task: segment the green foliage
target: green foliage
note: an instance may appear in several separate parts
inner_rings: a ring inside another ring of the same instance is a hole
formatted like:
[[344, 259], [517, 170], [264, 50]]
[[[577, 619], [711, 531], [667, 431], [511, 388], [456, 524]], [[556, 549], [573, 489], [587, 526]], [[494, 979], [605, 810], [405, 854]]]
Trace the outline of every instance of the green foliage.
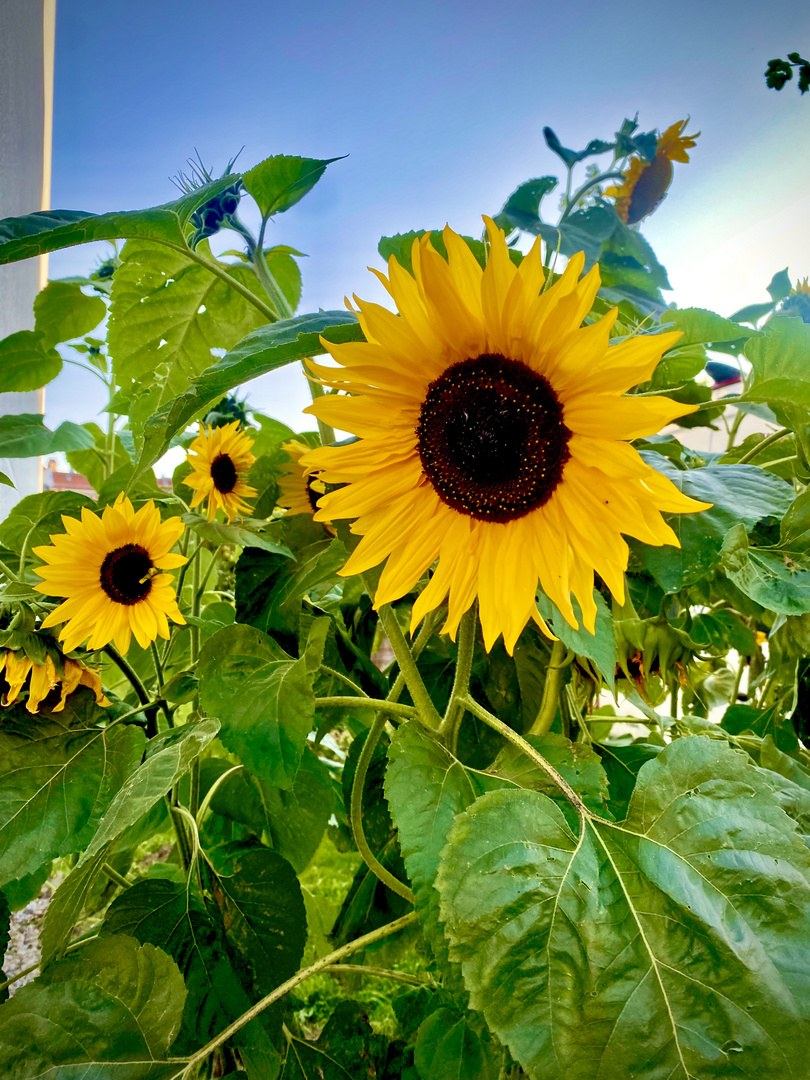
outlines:
[[56, 350], [46, 344], [43, 334], [38, 331], [22, 330], [0, 341], [0, 392], [18, 392], [35, 390], [53, 380], [62, 369], [62, 360]]
[[282, 155], [277, 155], [268, 158], [241, 176], [244, 187], [257, 203], [263, 217], [268, 218], [277, 213], [284, 212], [301, 200], [321, 178], [327, 166], [340, 158], [319, 160]]
[[106, 316], [107, 306], [101, 297], [85, 295], [78, 284], [64, 281], [51, 281], [36, 297], [34, 303], [35, 327], [43, 336], [44, 345], [48, 347], [82, 337], [92, 332]]
[[16, 414], [0, 416], [0, 456], [10, 458], [22, 458], [84, 449], [93, 445], [93, 437], [81, 427], [69, 421], [65, 421], [53, 432], [44, 426], [41, 414]]

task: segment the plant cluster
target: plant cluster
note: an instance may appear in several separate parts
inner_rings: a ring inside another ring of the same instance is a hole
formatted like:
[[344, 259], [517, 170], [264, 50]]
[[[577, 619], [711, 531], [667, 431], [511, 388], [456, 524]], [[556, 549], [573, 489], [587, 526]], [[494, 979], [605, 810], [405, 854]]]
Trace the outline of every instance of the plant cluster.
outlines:
[[[305, 197], [331, 162], [280, 155], [215, 180], [199, 162], [179, 182], [181, 198], [153, 209], [97, 215], [54, 210], [0, 222], [0, 263], [94, 240], [126, 241], [93, 275], [49, 283], [34, 302], [35, 328], [0, 340], [0, 391], [38, 389], [70, 362], [94, 372], [109, 394], [105, 421], [46, 428], [40, 415], [0, 416], [0, 457], [64, 453], [97, 496], [48, 491], [22, 499], [0, 525], [0, 933], [57, 869], [63, 875], [44, 920], [37, 978], [11, 995], [17, 976], [0, 986], [0, 1072], [17, 1080], [80, 1075], [102, 1080], [373, 1078], [389, 1080], [626, 1080], [805, 1076], [810, 976], [810, 330], [806, 285], [775, 274], [768, 301], [725, 316], [666, 306], [667, 273], [636, 225], [658, 207], [695, 141], [683, 120], [659, 134], [626, 120], [614, 137], [573, 152], [546, 128], [546, 143], [566, 166], [560, 215], [553, 224], [543, 202], [559, 182], [549, 175], [522, 183], [476, 237], [425, 229], [380, 240], [392, 309], [361, 300], [344, 310], [297, 314], [302, 284], [294, 248], [264, 245], [267, 222]], [[295, 432], [233, 394], [255, 377], [294, 362], [303, 364], [313, 391], [312, 430]], [[726, 433], [723, 450], [690, 450], [683, 432], [702, 426]], [[158, 485], [153, 467], [171, 446], [186, 448], [169, 489]], [[255, 237], [236, 216], [242, 198], [254, 199], [262, 222]], [[208, 239], [222, 228], [236, 232], [238, 249], [215, 258]], [[741, 421], [752, 414], [768, 430], [740, 437]]]

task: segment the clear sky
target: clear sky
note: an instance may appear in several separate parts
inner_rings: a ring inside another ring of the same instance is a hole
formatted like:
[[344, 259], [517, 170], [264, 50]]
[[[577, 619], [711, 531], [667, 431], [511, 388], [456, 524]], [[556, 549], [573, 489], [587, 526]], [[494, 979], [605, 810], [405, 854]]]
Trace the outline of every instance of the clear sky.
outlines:
[[[242, 0], [58, 0], [52, 205], [98, 212], [159, 204], [177, 195], [169, 181], [195, 149], [218, 172], [244, 143], [243, 168], [275, 152], [326, 158], [346, 154], [302, 203], [277, 219], [269, 238], [306, 252], [302, 311], [342, 306], [343, 294], [379, 295], [365, 266], [380, 263], [375, 250], [380, 234], [450, 225], [469, 234], [480, 231], [480, 213], [494, 213], [522, 180], [560, 170], [542, 141], [542, 125], [552, 125], [565, 145], [578, 148], [594, 137], [610, 138], [624, 117], [638, 112], [642, 129], [663, 128], [689, 114], [701, 134], [689, 165], [678, 166], [669, 198], [643, 228], [674, 284], [671, 301], [717, 308], [726, 315], [746, 303], [767, 299], [765, 284], [787, 264], [793, 277], [810, 275], [810, 93], [801, 98], [793, 81], [780, 93], [766, 89], [762, 73], [769, 58], [810, 50], [810, 4], [799, 0], [683, 0], [669, 4], [637, 0], [568, 4], [553, 0], [408, 1]], [[250, 402], [296, 427], [312, 426], [297, 415], [308, 396], [302, 379], [285, 370], [251, 384]], [[70, 368], [47, 391], [47, 420], [86, 419], [101, 405], [94, 380]], [[95, 249], [86, 246], [51, 256], [51, 277], [86, 272], [97, 260]]]

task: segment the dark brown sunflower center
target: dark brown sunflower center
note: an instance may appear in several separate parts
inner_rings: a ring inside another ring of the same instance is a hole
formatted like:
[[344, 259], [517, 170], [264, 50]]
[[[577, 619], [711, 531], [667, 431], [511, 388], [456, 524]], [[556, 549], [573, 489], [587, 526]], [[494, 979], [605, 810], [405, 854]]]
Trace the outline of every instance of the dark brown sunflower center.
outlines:
[[151, 574], [153, 564], [148, 552], [138, 544], [127, 544], [108, 553], [102, 564], [100, 572], [100, 583], [103, 590], [114, 602], [125, 605], [132, 605], [145, 597], [151, 589]]
[[226, 454], [221, 454], [212, 462], [211, 469], [211, 476], [217, 490], [222, 494], [229, 494], [234, 488], [238, 478], [236, 469], [231, 458]]
[[417, 424], [418, 451], [422, 466], [442, 500], [454, 509], [477, 519], [500, 523], [520, 518], [547, 501], [559, 483], [569, 455], [568, 444], [570, 433], [564, 423], [562, 406], [548, 381], [525, 364], [499, 355], [486, 354], [454, 364], [429, 386]]

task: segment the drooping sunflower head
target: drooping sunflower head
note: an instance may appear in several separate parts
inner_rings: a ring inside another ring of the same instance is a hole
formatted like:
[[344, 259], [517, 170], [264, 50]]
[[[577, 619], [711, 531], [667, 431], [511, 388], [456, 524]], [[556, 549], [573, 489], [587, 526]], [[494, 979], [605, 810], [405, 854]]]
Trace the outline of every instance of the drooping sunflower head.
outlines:
[[477, 596], [487, 649], [501, 633], [510, 652], [529, 618], [545, 627], [535, 603], [538, 582], [570, 624], [578, 625], [570, 596], [577, 597], [585, 626], [593, 632], [597, 607], [593, 597], [594, 569], [621, 602], [628, 552], [622, 532], [654, 545], [679, 543], [660, 511], [694, 512], [707, 506], [684, 497], [669, 480], [647, 465], [627, 441], [651, 433], [695, 408], [663, 397], [623, 396], [628, 389], [646, 380], [679, 333], [640, 335], [608, 347], [616, 311], [583, 328], [600, 284], [598, 267], [580, 279], [585, 255], [574, 256], [559, 279], [541, 294], [544, 276], [539, 239], [519, 267], [512, 262], [503, 232], [485, 217], [490, 247], [485, 270], [468, 247], [449, 227], [444, 230], [447, 260], [424, 237], [413, 245], [413, 276], [391, 258], [388, 277], [378, 275], [398, 307], [399, 315], [373, 303], [357, 301], [365, 343], [322, 344], [339, 366], [310, 365], [323, 382], [348, 394], [322, 396], [306, 411], [361, 438], [352, 444], [311, 450], [300, 463], [319, 470], [325, 483], [345, 485], [321, 498], [315, 520], [353, 518], [351, 530], [362, 538], [341, 573], [360, 573], [387, 559], [375, 597], [376, 606], [404, 596], [433, 564], [436, 569], [413, 607], [413, 624], [448, 599], [447, 631], [454, 636], [461, 617]]
[[187, 457], [193, 471], [183, 482], [195, 491], [191, 503], [192, 509], [208, 498], [207, 512], [209, 520], [213, 520], [218, 509], [224, 510], [229, 523], [237, 514], [249, 513], [252, 508], [244, 499], [257, 497], [257, 491], [246, 483], [245, 479], [255, 459], [251, 451], [253, 440], [240, 429], [240, 420], [216, 427], [200, 425], [198, 436], [190, 444]]
[[327, 489], [319, 476], [318, 470], [301, 464], [301, 459], [311, 448], [298, 440], [290, 440], [282, 444], [282, 449], [291, 457], [291, 462], [285, 469], [279, 480], [280, 494], [276, 505], [288, 511], [291, 515], [304, 513], [313, 516], [318, 508], [318, 501]]
[[800, 293], [807, 295], [810, 295], [810, 280], [806, 277], [801, 280], [797, 280], [796, 287], [790, 291], [793, 296]]
[[810, 324], [810, 284], [807, 277], [802, 280], [797, 280], [796, 286], [784, 300], [781, 306], [781, 314], [800, 318], [805, 324]]
[[68, 697], [80, 685], [88, 686], [94, 693], [97, 704], [106, 707], [111, 704], [103, 692], [100, 673], [69, 657], [61, 657], [58, 668], [51, 655], [46, 653], [43, 663], [34, 662], [23, 650], [6, 650], [0, 654], [0, 669], [9, 688], [2, 698], [2, 706], [10, 706], [17, 700], [29, 676], [30, 680], [26, 709], [33, 714], [37, 714], [40, 706], [50, 692], [61, 683], [61, 692], [59, 702], [53, 706], [52, 712], [58, 712], [64, 709]]
[[179, 624], [186, 623], [177, 604], [172, 576], [159, 572], [179, 567], [187, 561], [185, 557], [170, 551], [186, 527], [178, 516], [161, 521], [160, 514], [151, 499], [136, 512], [128, 498], [120, 494], [114, 505], [106, 507], [100, 516], [83, 507], [80, 520], [63, 515], [66, 533], [51, 535], [52, 544], [32, 549], [45, 564], [36, 570], [43, 581], [34, 587], [37, 591], [66, 599], [41, 624], [45, 628], [63, 624], [59, 637], [68, 653], [86, 641], [92, 651], [113, 642], [122, 654], [128, 650], [133, 634], [143, 649], [158, 637], [169, 638], [167, 617]]
[[688, 150], [695, 145], [699, 132], [692, 135], [683, 134], [688, 118], [670, 126], [659, 138], [653, 160], [649, 162], [640, 157], [632, 157], [621, 185], [609, 187], [604, 193], [615, 198], [617, 215], [627, 224], [635, 224], [653, 212], [664, 198], [673, 178], [673, 161], [689, 163]]

